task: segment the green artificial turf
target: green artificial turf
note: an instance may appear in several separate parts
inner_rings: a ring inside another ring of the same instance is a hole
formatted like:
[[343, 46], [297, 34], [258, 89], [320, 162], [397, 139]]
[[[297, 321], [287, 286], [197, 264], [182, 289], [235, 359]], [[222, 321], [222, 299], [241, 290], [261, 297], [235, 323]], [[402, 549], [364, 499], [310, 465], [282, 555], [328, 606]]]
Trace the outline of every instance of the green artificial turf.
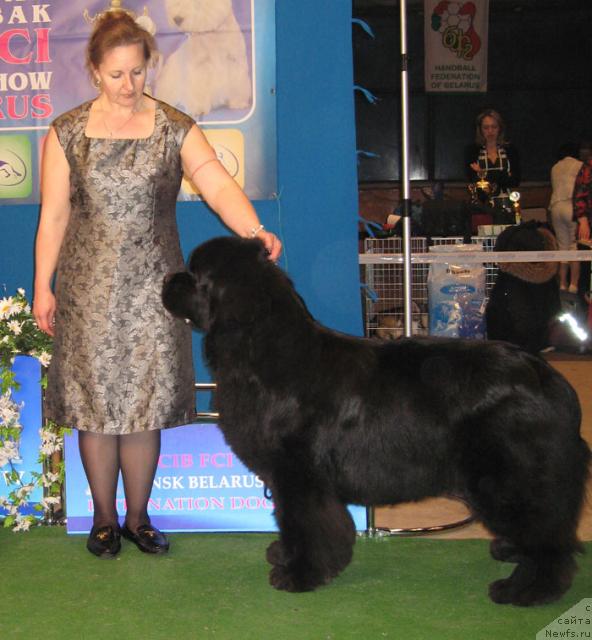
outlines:
[[352, 565], [330, 585], [311, 593], [293, 594], [279, 592], [268, 586], [265, 548], [274, 536], [266, 534], [171, 534], [171, 553], [158, 558], [141, 553], [127, 540], [116, 560], [99, 560], [86, 551], [83, 536], [68, 536], [62, 528], [38, 528], [23, 534], [0, 529], [0, 638], [76, 639], [269, 640], [421, 639], [504, 640], [534, 639], [537, 632], [579, 601], [592, 595], [592, 561], [589, 554], [579, 559], [580, 568], [571, 591], [557, 604], [525, 609], [492, 604], [487, 597], [488, 582], [508, 575], [513, 567], [490, 559], [487, 540], [441, 540], [414, 538], [358, 539]]

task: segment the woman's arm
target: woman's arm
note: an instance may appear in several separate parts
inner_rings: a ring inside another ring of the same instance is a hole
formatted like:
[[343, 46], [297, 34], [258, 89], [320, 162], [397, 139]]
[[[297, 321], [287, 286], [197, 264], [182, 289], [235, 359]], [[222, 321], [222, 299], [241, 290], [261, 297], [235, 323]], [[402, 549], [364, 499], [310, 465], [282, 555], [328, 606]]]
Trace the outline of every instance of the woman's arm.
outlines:
[[587, 216], [583, 216], [578, 219], [578, 228], [577, 230], [578, 240], [582, 241], [586, 241], [590, 240], [590, 224]]
[[478, 166], [479, 148], [476, 144], [471, 144], [465, 148], [465, 169], [467, 180], [470, 182], [476, 182], [478, 178], [479, 164]]
[[181, 156], [185, 173], [196, 186], [204, 199], [228, 227], [238, 235], [247, 238], [257, 237], [262, 240], [270, 254], [270, 259], [276, 260], [281, 252], [281, 242], [274, 234], [266, 231], [261, 224], [254, 208], [242, 190], [217, 159], [214, 151], [199, 128], [194, 125], [186, 136], [181, 151]]
[[53, 335], [53, 324], [56, 306], [51, 284], [70, 214], [70, 173], [68, 163], [54, 129], [51, 127], [44, 145], [42, 164], [41, 197], [42, 202], [40, 218], [35, 247], [35, 275], [33, 311], [38, 327], [49, 335]]
[[592, 214], [592, 163], [589, 159], [581, 167], [576, 177], [573, 194], [573, 199], [574, 217], [578, 223], [577, 235], [579, 240], [590, 240], [590, 226], [588, 216]]

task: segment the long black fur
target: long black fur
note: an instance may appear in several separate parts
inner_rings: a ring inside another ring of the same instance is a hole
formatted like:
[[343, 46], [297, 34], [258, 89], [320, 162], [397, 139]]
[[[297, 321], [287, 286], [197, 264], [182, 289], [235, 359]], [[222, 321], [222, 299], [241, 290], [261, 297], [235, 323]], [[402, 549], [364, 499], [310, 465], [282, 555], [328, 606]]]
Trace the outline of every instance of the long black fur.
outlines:
[[[486, 307], [486, 321], [488, 338], [494, 340], [503, 340], [515, 344], [532, 353], [536, 353], [550, 345], [550, 330], [553, 321], [561, 310], [559, 283], [556, 275], [558, 267], [557, 263], [547, 262], [528, 263], [499, 263], [499, 270]], [[543, 251], [557, 248], [555, 239], [545, 228], [532, 221], [527, 223], [508, 227], [497, 237], [494, 251]]]
[[216, 382], [220, 426], [230, 447], [272, 490], [280, 538], [267, 549], [271, 584], [280, 590], [305, 591], [327, 583], [349, 565], [356, 534], [346, 504], [382, 505], [443, 495], [460, 495], [495, 536], [491, 551], [495, 558], [517, 563], [511, 576], [490, 584], [490, 598], [496, 602], [531, 606], [556, 600], [569, 588], [576, 566], [573, 555], [580, 549], [575, 533], [585, 493], [591, 451], [580, 436], [581, 409], [575, 392], [565, 379], [542, 359], [505, 343], [422, 338], [388, 342], [347, 336], [324, 327], [314, 320], [283, 271], [268, 260], [261, 242], [223, 236], [207, 242], [192, 252], [188, 271], [173, 275], [164, 286], [163, 303], [174, 315], [190, 319], [204, 335], [204, 354]]

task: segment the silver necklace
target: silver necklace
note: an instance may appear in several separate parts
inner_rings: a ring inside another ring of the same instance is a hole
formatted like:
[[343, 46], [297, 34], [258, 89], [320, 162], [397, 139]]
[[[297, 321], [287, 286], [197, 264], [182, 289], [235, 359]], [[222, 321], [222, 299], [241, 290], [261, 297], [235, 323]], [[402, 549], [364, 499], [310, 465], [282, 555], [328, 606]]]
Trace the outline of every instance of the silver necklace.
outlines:
[[107, 122], [105, 112], [106, 111], [102, 110], [102, 120], [109, 137], [109, 138], [113, 138], [113, 135], [121, 130], [131, 121], [138, 111], [134, 109], [129, 117], [119, 126], [115, 128], [110, 128]]

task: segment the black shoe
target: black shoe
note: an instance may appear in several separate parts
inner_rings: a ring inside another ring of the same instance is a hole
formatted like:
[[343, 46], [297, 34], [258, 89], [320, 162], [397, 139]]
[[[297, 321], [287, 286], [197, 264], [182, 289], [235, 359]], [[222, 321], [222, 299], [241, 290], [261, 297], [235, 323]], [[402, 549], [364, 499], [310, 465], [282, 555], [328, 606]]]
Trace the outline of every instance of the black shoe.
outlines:
[[140, 525], [134, 534], [125, 524], [121, 529], [121, 535], [125, 538], [135, 543], [140, 550], [147, 553], [158, 554], [166, 553], [169, 548], [169, 543], [165, 535], [153, 526], [149, 524]]
[[93, 526], [89, 535], [86, 546], [89, 551], [100, 558], [114, 558], [121, 548], [120, 537], [120, 530], [118, 525], [115, 526], [108, 525], [100, 527]]

